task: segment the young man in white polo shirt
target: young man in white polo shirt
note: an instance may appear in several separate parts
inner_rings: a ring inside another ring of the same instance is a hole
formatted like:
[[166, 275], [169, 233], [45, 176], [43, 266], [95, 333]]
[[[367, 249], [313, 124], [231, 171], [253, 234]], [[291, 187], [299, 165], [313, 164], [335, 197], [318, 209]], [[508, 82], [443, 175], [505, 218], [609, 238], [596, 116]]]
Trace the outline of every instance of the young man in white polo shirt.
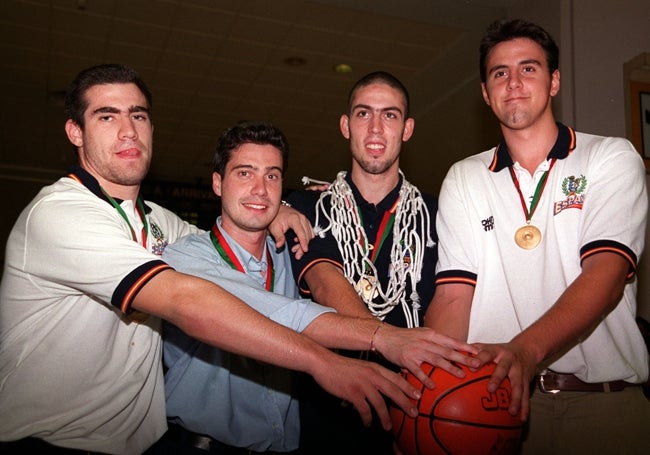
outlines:
[[499, 146], [454, 164], [445, 179], [440, 193], [438, 219], [439, 261], [436, 271], [436, 292], [426, 315], [426, 325], [468, 341], [483, 343], [479, 359], [498, 363], [489, 387], [493, 389], [508, 375], [514, 389], [510, 411], [529, 421], [522, 453], [646, 453], [650, 445], [650, 406], [638, 385], [648, 378], [648, 353], [635, 321], [636, 303], [636, 266], [643, 249], [648, 204], [643, 161], [627, 140], [579, 133], [555, 121], [550, 104], [560, 87], [558, 47], [548, 33], [536, 25], [518, 19], [493, 23], [481, 41], [480, 63], [483, 97], [500, 122], [503, 139]]

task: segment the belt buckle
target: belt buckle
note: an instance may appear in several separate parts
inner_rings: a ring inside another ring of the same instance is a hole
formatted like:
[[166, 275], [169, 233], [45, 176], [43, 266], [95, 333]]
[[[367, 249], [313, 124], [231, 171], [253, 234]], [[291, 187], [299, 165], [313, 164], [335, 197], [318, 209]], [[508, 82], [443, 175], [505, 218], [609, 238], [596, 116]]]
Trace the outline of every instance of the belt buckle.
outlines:
[[560, 389], [547, 387], [545, 383], [544, 375], [539, 375], [538, 386], [541, 392], [549, 394], [556, 394], [560, 392]]

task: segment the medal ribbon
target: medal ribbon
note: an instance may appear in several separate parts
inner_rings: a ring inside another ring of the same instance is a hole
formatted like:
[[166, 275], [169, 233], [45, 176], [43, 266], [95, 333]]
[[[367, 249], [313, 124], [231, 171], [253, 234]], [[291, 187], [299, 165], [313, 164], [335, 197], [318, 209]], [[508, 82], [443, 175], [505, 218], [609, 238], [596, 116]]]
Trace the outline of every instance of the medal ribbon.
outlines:
[[526, 219], [526, 223], [530, 224], [531, 219], [536, 209], [546, 184], [548, 176], [557, 158], [553, 158], [548, 170], [544, 172], [544, 174], [538, 183], [530, 205], [530, 211], [525, 203], [525, 199], [523, 195], [515, 172], [512, 165], [509, 168], [511, 177], [519, 195], [521, 203]]
[[[395, 218], [395, 214], [399, 199], [398, 199], [389, 210], [385, 212], [380, 223], [376, 236], [375, 241], [370, 248], [372, 249], [370, 259], [374, 263], [387, 237], [391, 233]], [[362, 225], [363, 225], [363, 219], [360, 211], [357, 206], [357, 213]], [[362, 240], [363, 236], [361, 236]]]
[[[210, 238], [215, 248], [224, 261], [233, 269], [245, 274], [246, 273], [244, 268], [225, 238], [215, 223], [212, 228], [210, 234]], [[266, 248], [267, 266], [267, 270], [265, 287], [267, 291], [273, 292], [274, 286], [274, 269], [272, 259], [268, 247]]]
[[[147, 243], [148, 223], [146, 218], [145, 213], [144, 205], [142, 199], [138, 196], [136, 203], [136, 209], [143, 223], [142, 234], [142, 244], [145, 249], [147, 248]], [[128, 218], [126, 214], [122, 208], [104, 189], [100, 187], [101, 190], [104, 195], [114, 207], [120, 215], [126, 222], [130, 229], [133, 240], [137, 242], [137, 237], [134, 229], [130, 223]]]
[[382, 218], [376, 237], [374, 244], [376, 246], [372, 249], [370, 260], [374, 263], [376, 258], [384, 243], [389, 234], [391, 233], [395, 218], [395, 214], [399, 198], [394, 204], [389, 211], [385, 212]]

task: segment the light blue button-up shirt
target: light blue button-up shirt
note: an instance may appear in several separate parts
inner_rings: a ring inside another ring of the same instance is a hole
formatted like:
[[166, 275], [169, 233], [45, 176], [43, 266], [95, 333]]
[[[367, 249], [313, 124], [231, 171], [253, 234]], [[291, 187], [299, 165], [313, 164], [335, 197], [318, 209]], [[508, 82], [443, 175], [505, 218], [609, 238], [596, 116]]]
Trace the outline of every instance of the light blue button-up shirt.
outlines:
[[[290, 451], [299, 448], [299, 423], [298, 400], [292, 395], [294, 372], [220, 350], [190, 338], [176, 327], [166, 323], [164, 327], [164, 359], [168, 370], [165, 376], [165, 388], [168, 418], [192, 432], [208, 435], [226, 444], [258, 451]], [[318, 316], [334, 310], [300, 298], [291, 272], [288, 250], [277, 253], [272, 238], [267, 239], [266, 247], [271, 253], [275, 275], [273, 293], [265, 290], [267, 267], [265, 250], [261, 262], [247, 252], [224, 231], [220, 230], [245, 270], [245, 274], [231, 268], [216, 251], [208, 233], [189, 235], [168, 246], [162, 258], [178, 271], [201, 277], [216, 283], [274, 321], [300, 332]], [[217, 218], [217, 225], [221, 228], [221, 219]]]

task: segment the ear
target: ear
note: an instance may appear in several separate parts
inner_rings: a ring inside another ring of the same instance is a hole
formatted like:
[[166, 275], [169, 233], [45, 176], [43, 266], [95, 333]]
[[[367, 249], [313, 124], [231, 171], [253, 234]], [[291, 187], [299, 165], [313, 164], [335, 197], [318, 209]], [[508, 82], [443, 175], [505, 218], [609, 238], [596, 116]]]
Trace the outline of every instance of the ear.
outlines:
[[405, 142], [409, 140], [412, 135], [414, 131], [415, 121], [413, 118], [408, 118], [405, 123], [405, 124], [402, 136], [402, 141]]
[[490, 102], [488, 94], [485, 83], [481, 83], [481, 90], [484, 101], [488, 106], [490, 106]]
[[348, 115], [343, 114], [340, 118], [340, 130], [345, 139], [350, 139], [349, 120], [349, 119]]
[[77, 147], [83, 147], [83, 132], [81, 128], [77, 123], [70, 119], [67, 119], [65, 126], [65, 130], [68, 138], [71, 143]]
[[558, 93], [560, 89], [560, 71], [557, 69], [552, 73], [551, 78], [551, 84], [550, 95], [551, 97], [555, 97]]
[[212, 188], [215, 194], [219, 197], [221, 197], [221, 177], [219, 173], [217, 172], [213, 172], [212, 177]]

